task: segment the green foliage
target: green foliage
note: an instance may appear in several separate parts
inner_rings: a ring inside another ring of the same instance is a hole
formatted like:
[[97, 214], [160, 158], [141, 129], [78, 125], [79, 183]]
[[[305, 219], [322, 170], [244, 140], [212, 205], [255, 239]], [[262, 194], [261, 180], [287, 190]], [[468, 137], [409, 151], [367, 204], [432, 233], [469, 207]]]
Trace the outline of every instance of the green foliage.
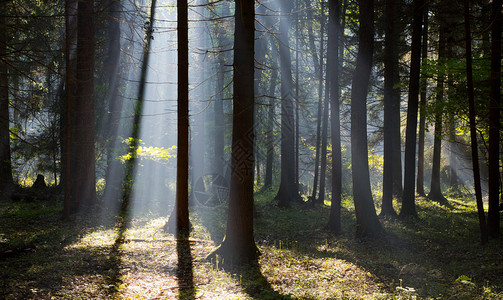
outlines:
[[176, 151], [176, 144], [169, 148], [148, 146], [150, 147], [140, 146], [144, 144], [140, 138], [134, 144], [132, 136], [123, 141], [127, 146], [128, 144], [130, 151], [126, 154], [120, 157], [121, 162], [125, 163], [133, 158], [143, 160], [163, 161], [168, 162], [170, 158], [174, 158], [176, 154], [172, 154]]

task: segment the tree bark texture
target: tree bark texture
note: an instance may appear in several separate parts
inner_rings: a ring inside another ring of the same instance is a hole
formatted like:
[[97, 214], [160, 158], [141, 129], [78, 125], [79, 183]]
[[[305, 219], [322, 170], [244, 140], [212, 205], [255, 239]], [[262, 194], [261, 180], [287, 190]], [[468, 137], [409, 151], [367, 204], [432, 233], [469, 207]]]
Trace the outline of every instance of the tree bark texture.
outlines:
[[366, 101], [372, 66], [374, 27], [374, 5], [373, 0], [360, 0], [359, 3], [360, 14], [359, 18], [360, 26], [358, 36], [359, 46], [355, 69], [352, 83], [351, 98], [351, 141], [353, 192], [357, 226], [357, 236], [371, 236], [380, 234], [383, 230], [381, 225], [378, 220], [373, 201], [370, 184], [368, 157], [367, 130], [367, 112]]
[[501, 12], [502, 0], [492, 0], [491, 37], [492, 37], [491, 46], [491, 63], [490, 86], [489, 119], [489, 187], [488, 185], [489, 193], [488, 228], [490, 236], [495, 237], [500, 236], [500, 215], [499, 211], [500, 175], [500, 158], [499, 154], [500, 136], [500, 118], [501, 108], [500, 104], [501, 96], [501, 35], [502, 17]]
[[254, 240], [253, 221], [253, 172], [254, 158], [253, 154], [254, 134], [253, 126], [254, 118], [254, 26], [255, 15], [254, 8], [255, 0], [237, 0], [235, 10], [234, 59], [233, 91], [234, 89], [233, 103], [234, 107], [233, 116], [232, 150], [231, 159], [231, 171], [230, 198], [226, 235], [221, 245], [212, 255], [220, 254], [224, 259], [226, 264], [235, 264], [240, 265], [254, 262], [258, 258], [259, 252]]
[[279, 207], [289, 207], [291, 203], [299, 198], [297, 187], [295, 184], [295, 158], [294, 147], [295, 143], [294, 138], [294, 111], [292, 90], [293, 86], [290, 47], [288, 29], [289, 31], [289, 15], [292, 10], [290, 0], [283, 0], [282, 13], [280, 20], [279, 49], [281, 77], [281, 176], [281, 180], [279, 190], [277, 196]]
[[417, 120], [418, 116], [419, 94], [420, 67], [421, 41], [422, 23], [424, 4], [424, 0], [415, 0], [414, 2], [412, 32], [411, 58], [408, 102], [406, 132], [405, 155], [404, 190], [402, 200], [402, 209], [399, 216], [412, 216], [417, 217], [417, 213], [415, 205], [415, 170], [416, 148]]
[[[424, 156], [425, 144], [426, 118], [426, 111], [427, 95], [426, 91], [427, 87], [427, 76], [422, 74], [421, 79], [420, 101], [419, 106], [419, 125], [418, 148], [418, 158], [417, 175], [416, 190], [418, 195], [422, 196], [426, 196], [424, 188]], [[425, 9], [423, 15], [423, 26], [421, 52], [421, 57], [423, 64], [427, 61], [428, 49], [428, 28], [429, 24], [428, 19], [428, 9]]]

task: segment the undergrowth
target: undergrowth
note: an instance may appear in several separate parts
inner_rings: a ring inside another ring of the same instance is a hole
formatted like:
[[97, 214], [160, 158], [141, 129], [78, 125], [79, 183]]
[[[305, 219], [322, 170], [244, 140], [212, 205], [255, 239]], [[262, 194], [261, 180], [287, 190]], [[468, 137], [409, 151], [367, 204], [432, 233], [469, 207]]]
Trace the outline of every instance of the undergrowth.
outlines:
[[201, 299], [470, 299], [503, 299], [503, 249], [501, 240], [491, 240], [487, 246], [480, 246], [476, 211], [473, 201], [466, 199], [450, 199], [451, 209], [422, 198], [417, 199], [419, 219], [400, 221], [388, 218], [380, 220], [386, 229], [386, 235], [379, 239], [361, 240], [354, 237], [355, 220], [352, 202], [348, 196], [343, 200], [342, 219], [342, 234], [335, 237], [324, 228], [328, 221], [329, 206], [311, 207], [300, 204], [288, 209], [279, 209], [272, 200], [274, 191], [257, 192], [254, 214], [255, 220], [255, 237], [261, 252], [258, 264], [244, 269], [222, 268], [222, 262], [205, 260], [206, 256], [224, 239], [227, 209], [225, 205], [214, 207], [193, 206], [190, 211], [194, 230], [188, 240], [177, 240], [162, 230], [167, 218], [159, 212], [136, 217], [125, 223], [101, 222], [99, 213], [75, 217], [73, 221], [64, 222], [60, 220], [61, 204], [55, 201], [21, 202], [0, 202], [0, 298], [5, 299]]

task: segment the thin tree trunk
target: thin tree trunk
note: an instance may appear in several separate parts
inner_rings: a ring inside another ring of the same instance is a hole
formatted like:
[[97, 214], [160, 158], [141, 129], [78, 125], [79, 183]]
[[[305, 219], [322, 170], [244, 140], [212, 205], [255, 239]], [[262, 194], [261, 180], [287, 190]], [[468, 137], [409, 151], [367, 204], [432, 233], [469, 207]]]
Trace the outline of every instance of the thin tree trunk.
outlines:
[[314, 35], [312, 31], [312, 22], [308, 22], [309, 38], [311, 47], [313, 50], [313, 63], [315, 67], [315, 72], [319, 74], [318, 97], [317, 125], [315, 151], [315, 165], [313, 185], [313, 189], [311, 197], [311, 203], [313, 206], [317, 198], [316, 198], [318, 186], [319, 170], [321, 134], [321, 123], [323, 111], [323, 62], [324, 44], [323, 37], [324, 29], [323, 4], [325, 2], [322, 2], [322, 10], [321, 12], [322, 16], [320, 19], [320, 54], [319, 63], [317, 59], [314, 42]]
[[409, 94], [407, 114], [405, 153], [404, 190], [402, 200], [402, 209], [400, 213], [400, 217], [410, 216], [417, 217], [417, 213], [415, 205], [415, 168], [417, 121], [418, 113], [418, 95], [420, 90], [419, 85], [420, 76], [421, 32], [424, 4], [424, 0], [415, 0], [414, 2], [412, 32], [411, 59], [409, 86]]
[[351, 152], [353, 188], [353, 193], [356, 216], [357, 228], [356, 232], [358, 236], [371, 236], [381, 234], [383, 229], [377, 217], [373, 201], [370, 185], [370, 180], [368, 160], [367, 125], [367, 101], [366, 101], [372, 66], [374, 27], [374, 5], [373, 0], [360, 0], [359, 5], [360, 13], [359, 17], [360, 25], [358, 36], [359, 42], [359, 47], [352, 84], [351, 97]]
[[485, 214], [483, 204], [480, 176], [480, 172], [478, 152], [478, 147], [476, 125], [476, 118], [473, 81], [472, 60], [472, 48], [471, 44], [472, 40], [471, 35], [470, 23], [469, 0], [464, 0], [464, 12], [465, 28], [466, 62], [467, 84], [467, 93], [469, 104], [469, 118], [472, 162], [475, 193], [481, 238], [481, 244], [486, 244], [488, 240], [487, 223], [486, 225]]
[[[178, 139], [177, 143], [178, 149], [177, 148], [176, 201], [175, 208], [168, 221], [168, 229], [170, 233], [176, 233], [178, 237], [187, 237], [189, 233], [190, 227], [188, 205], [189, 192], [188, 188], [189, 174], [189, 53], [188, 46], [189, 42], [188, 37], [188, 7], [187, 0], [177, 0], [177, 41], [178, 48], [177, 52], [178, 56], [178, 99], [177, 118], [178, 116], [177, 131]], [[171, 225], [176, 223], [176, 229]], [[176, 218], [176, 222], [170, 221]]]
[[384, 65], [384, 111], [384, 155], [383, 178], [383, 193], [381, 215], [394, 217], [397, 215], [392, 205], [393, 195], [393, 179], [395, 174], [393, 172], [393, 161], [400, 153], [393, 153], [393, 133], [392, 128], [393, 124], [392, 119], [393, 118], [392, 109], [394, 104], [399, 103], [399, 99], [394, 99], [396, 86], [395, 78], [399, 77], [394, 74], [398, 72], [397, 38], [396, 25], [396, 0], [386, 0], [385, 9], [385, 21], [386, 19], [385, 34]]
[[273, 180], [273, 171], [274, 149], [274, 128], [275, 108], [274, 99], [275, 91], [277, 83], [278, 75], [278, 69], [273, 67], [272, 72], [269, 93], [268, 115], [267, 120], [266, 139], [267, 155], [266, 162], [265, 179], [263, 188], [264, 190], [272, 186]]
[[9, 97], [7, 57], [7, 45], [9, 44], [7, 38], [7, 24], [5, 14], [7, 14], [7, 2], [3, 1], [0, 5], [0, 192], [8, 192], [12, 187], [13, 183], [11, 157], [9, 123]]
[[328, 50], [327, 51], [328, 64], [332, 66], [332, 75], [329, 82], [330, 88], [331, 116], [331, 129], [332, 151], [332, 192], [331, 207], [328, 225], [329, 230], [336, 234], [341, 232], [341, 208], [342, 186], [342, 154], [340, 128], [340, 98], [339, 75], [339, 59], [338, 55], [339, 51], [340, 35], [341, 30], [340, 25], [340, 19], [341, 11], [340, 2], [333, 0], [329, 0]]
[[299, 109], [300, 102], [299, 95], [299, 46], [298, 48], [299, 40], [299, 9], [300, 11], [299, 4], [299, 0], [295, 0], [296, 8], [297, 14], [296, 12], [295, 32], [296, 36], [295, 45], [296, 46], [295, 51], [295, 61], [296, 59], [295, 66], [295, 179], [296, 189], [299, 190], [299, 158], [300, 154], [299, 143], [300, 135], [299, 128], [300, 130]]
[[[440, 172], [441, 150], [442, 137], [443, 119], [444, 93], [444, 84], [445, 76], [441, 70], [437, 76], [437, 85], [436, 104], [434, 138], [431, 184], [431, 185], [428, 197], [432, 200], [442, 203], [447, 203], [447, 199], [442, 195], [440, 181]], [[440, 19], [439, 39], [438, 60], [443, 64], [447, 58], [446, 51], [446, 22]]]
[[500, 215], [499, 211], [500, 163], [499, 149], [500, 139], [500, 118], [501, 108], [500, 104], [501, 94], [501, 33], [502, 19], [501, 12], [502, 0], [492, 0], [491, 37], [492, 37], [491, 46], [491, 63], [489, 117], [489, 200], [488, 223], [488, 229], [490, 237], [496, 237], [500, 235]]
[[325, 94], [323, 108], [323, 112], [321, 140], [321, 151], [320, 174], [320, 187], [318, 199], [315, 201], [319, 204], [324, 204], [325, 193], [326, 179], [327, 157], [328, 132], [329, 114], [329, 99], [330, 87], [329, 82], [332, 75], [332, 67], [327, 60], [326, 70], [327, 70], [325, 78]]
[[[420, 116], [419, 123], [418, 151], [417, 181], [416, 186], [416, 190], [419, 196], [426, 196], [424, 188], [424, 154], [425, 142], [426, 120], [426, 109], [427, 95], [426, 91], [427, 87], [427, 76], [423, 74], [421, 77], [421, 88], [420, 95], [419, 112]], [[425, 9], [423, 16], [423, 22], [422, 49], [422, 53], [421, 55], [422, 59], [424, 65], [429, 57], [427, 57], [428, 51], [428, 9]]]
[[73, 141], [74, 115], [74, 108], [76, 84], [75, 75], [75, 63], [76, 33], [75, 23], [76, 15], [76, 1], [72, 0], [66, 0], [65, 3], [65, 98], [60, 119], [62, 129], [63, 142], [61, 146], [62, 156], [62, 168], [61, 179], [64, 189], [63, 212], [63, 219], [67, 219], [74, 211], [73, 205], [74, 199], [74, 192], [75, 186], [72, 179], [73, 162], [75, 158]]

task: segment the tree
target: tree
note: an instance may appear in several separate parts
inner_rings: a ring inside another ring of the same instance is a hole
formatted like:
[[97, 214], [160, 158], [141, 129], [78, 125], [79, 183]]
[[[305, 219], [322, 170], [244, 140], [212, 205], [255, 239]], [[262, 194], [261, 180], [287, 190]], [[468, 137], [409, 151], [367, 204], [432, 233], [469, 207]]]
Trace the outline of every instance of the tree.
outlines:
[[280, 186], [277, 196], [279, 207], [290, 207], [291, 201], [299, 199], [298, 188], [295, 183], [295, 158], [294, 147], [295, 143], [294, 138], [294, 111], [292, 90], [293, 86], [289, 36], [288, 32], [289, 26], [289, 15], [292, 10], [290, 0], [282, 0], [282, 15], [280, 19], [279, 49], [281, 82], [281, 176]]
[[259, 252], [254, 240], [253, 219], [253, 172], [254, 158], [253, 154], [254, 134], [254, 54], [254, 27], [255, 15], [254, 8], [255, 0], [237, 0], [235, 6], [235, 18], [233, 80], [233, 120], [231, 168], [230, 198], [226, 232], [223, 242], [209, 257], [220, 255], [224, 260], [226, 264], [234, 264], [241, 265], [256, 262]]
[[[424, 185], [424, 157], [426, 122], [426, 108], [427, 96], [426, 92], [427, 86], [427, 77], [424, 73], [421, 77], [421, 89], [420, 94], [419, 113], [420, 117], [419, 122], [418, 150], [418, 156], [417, 177], [416, 190], [419, 196], [425, 196]], [[422, 46], [421, 55], [423, 65], [427, 62], [428, 48], [428, 9], [424, 9], [423, 19]]]
[[[439, 68], [437, 77], [436, 98], [435, 104], [436, 108], [435, 115], [434, 143], [432, 168], [431, 183], [430, 191], [428, 197], [432, 200], [442, 203], [447, 203], [447, 199], [442, 195], [440, 181], [441, 144], [442, 140], [443, 115], [444, 97], [444, 85], [445, 75], [443, 69]], [[447, 58], [446, 37], [447, 39], [447, 24], [445, 20], [445, 14], [440, 13], [440, 23], [438, 48], [438, 60], [440, 64], [444, 63]]]
[[397, 215], [392, 205], [393, 195], [393, 180], [394, 176], [393, 161], [397, 156], [400, 157], [400, 153], [393, 153], [393, 124], [392, 120], [393, 116], [393, 106], [400, 105], [400, 99], [395, 99], [397, 84], [396, 80], [398, 76], [398, 67], [397, 38], [398, 35], [396, 23], [396, 11], [397, 9], [396, 0], [386, 0], [385, 9], [385, 18], [386, 22], [385, 29], [384, 70], [384, 136], [384, 154], [383, 187], [383, 193], [381, 215], [393, 217]]
[[502, 0], [492, 0], [492, 7], [491, 30], [491, 63], [490, 84], [489, 117], [489, 186], [488, 184], [489, 196], [488, 227], [490, 237], [496, 237], [500, 235], [500, 217], [499, 208], [500, 158], [499, 148], [500, 142], [500, 118], [501, 108], [500, 104], [501, 96], [501, 36], [502, 16], [501, 14]]
[[71, 171], [73, 183], [72, 183], [75, 193], [73, 199], [73, 213], [78, 211], [84, 206], [88, 207], [94, 204], [96, 200], [95, 169], [95, 140], [94, 121], [95, 117], [94, 102], [94, 55], [95, 51], [94, 26], [94, 15], [93, 11], [94, 1], [90, 0], [78, 1], [77, 12], [77, 40], [76, 63], [76, 71], [75, 78], [76, 82], [75, 103], [74, 107], [75, 115], [75, 133], [72, 135], [73, 139], [75, 158], [75, 169]]
[[473, 172], [474, 185], [477, 207], [480, 231], [481, 235], [481, 244], [485, 244], [488, 239], [487, 227], [485, 219], [480, 178], [480, 170], [478, 152], [478, 147], [476, 123], [476, 119], [473, 78], [472, 61], [472, 48], [471, 44], [472, 42], [470, 24], [469, 0], [464, 0], [464, 10], [465, 32], [465, 47], [467, 83], [467, 93], [469, 105], [469, 119], [470, 133], [471, 149]]
[[418, 100], [420, 72], [421, 36], [422, 29], [421, 29], [424, 5], [424, 0], [414, 0], [413, 9], [412, 35], [411, 54], [408, 103], [407, 114], [405, 152], [405, 159], [404, 188], [402, 200], [402, 209], [400, 213], [400, 217], [410, 216], [417, 217], [417, 212], [415, 206], [415, 169], [416, 139], [417, 123], [419, 99]]
[[189, 43], [188, 36], [188, 7], [187, 0], [177, 0], [177, 14], [178, 62], [178, 105], [177, 112], [178, 116], [177, 131], [178, 138], [176, 184], [176, 202], [175, 207], [168, 221], [168, 230], [172, 233], [176, 233], [177, 237], [187, 237], [189, 233], [190, 227], [188, 206], [189, 190], [188, 180], [189, 164], [189, 51], [188, 47]]
[[328, 225], [329, 230], [338, 234], [341, 230], [341, 208], [342, 186], [342, 154], [340, 128], [340, 99], [339, 76], [339, 58], [338, 56], [341, 30], [340, 25], [340, 3], [335, 0], [329, 0], [328, 50], [328, 65], [332, 66], [332, 72], [329, 83], [330, 87], [331, 119], [332, 160], [332, 198], [330, 214]]
[[374, 7], [373, 0], [359, 0], [359, 11], [360, 9], [359, 21], [360, 25], [358, 35], [358, 43], [359, 47], [356, 62], [356, 67], [353, 77], [351, 95], [351, 154], [353, 186], [353, 193], [356, 216], [357, 228], [357, 235], [362, 236], [370, 236], [380, 234], [383, 230], [376, 214], [371, 191], [368, 158], [367, 129], [367, 115], [366, 100], [372, 66], [374, 27]]
[[0, 4], [0, 191], [4, 192], [12, 187], [13, 183], [11, 157], [10, 143], [9, 118], [9, 109], [8, 64], [8, 48], [6, 15], [8, 10], [7, 1], [2, 1]]
[[[317, 117], [316, 137], [315, 148], [315, 168], [314, 173], [313, 188], [311, 198], [311, 204], [314, 205], [317, 200], [316, 194], [317, 194], [318, 185], [320, 153], [321, 133], [321, 123], [323, 112], [323, 64], [324, 42], [323, 36], [324, 32], [324, 19], [323, 12], [324, 2], [321, 2], [322, 5], [320, 23], [320, 50], [319, 62], [315, 50], [314, 35], [312, 27], [312, 22], [308, 22], [308, 28], [310, 47], [313, 52], [313, 63], [315, 67], [315, 72], [319, 75], [318, 94]], [[311, 11], [309, 8], [308, 13], [310, 17]], [[311, 20], [313, 18], [308, 18]]]

